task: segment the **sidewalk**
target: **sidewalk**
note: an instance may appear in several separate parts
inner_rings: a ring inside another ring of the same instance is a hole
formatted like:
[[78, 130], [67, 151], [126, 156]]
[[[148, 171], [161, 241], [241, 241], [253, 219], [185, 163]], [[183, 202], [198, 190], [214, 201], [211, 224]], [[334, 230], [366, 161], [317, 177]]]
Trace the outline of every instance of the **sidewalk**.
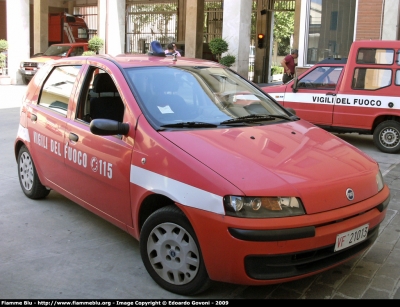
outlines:
[[0, 85], [0, 109], [2, 109], [20, 107], [22, 102], [22, 99], [26, 91], [27, 86], [25, 85]]

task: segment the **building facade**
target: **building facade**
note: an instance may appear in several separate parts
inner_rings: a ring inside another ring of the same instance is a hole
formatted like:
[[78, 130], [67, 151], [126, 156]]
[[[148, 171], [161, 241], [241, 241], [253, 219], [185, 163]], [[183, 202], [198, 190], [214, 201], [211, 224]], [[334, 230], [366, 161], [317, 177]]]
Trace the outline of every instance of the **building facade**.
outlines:
[[[273, 48], [272, 40], [274, 11], [279, 10], [283, 2], [291, 2], [295, 15], [295, 28], [291, 47], [299, 50], [298, 67], [301, 72], [327, 56], [346, 57], [353, 41], [364, 39], [378, 39], [399, 40], [399, 28], [400, 0], [395, 0], [205, 0], [19, 0], [0, 0], [0, 39], [5, 39], [9, 42], [8, 59], [8, 74], [13, 84], [23, 83], [18, 71], [20, 62], [35, 53], [42, 52], [48, 47], [48, 13], [64, 11], [72, 14], [77, 13], [84, 14], [91, 31], [104, 39], [105, 43], [102, 53], [115, 55], [127, 52], [146, 52], [146, 39], [161, 37], [184, 46], [186, 57], [208, 58], [207, 43], [210, 38], [220, 36], [229, 43], [229, 53], [237, 57], [233, 68], [246, 78], [249, 70], [249, 46], [256, 45], [255, 34], [262, 33], [267, 38], [263, 48], [255, 48], [254, 63], [250, 67], [254, 72], [254, 83], [265, 83], [271, 81], [270, 68], [272, 64]], [[153, 20], [144, 18], [157, 18]]]

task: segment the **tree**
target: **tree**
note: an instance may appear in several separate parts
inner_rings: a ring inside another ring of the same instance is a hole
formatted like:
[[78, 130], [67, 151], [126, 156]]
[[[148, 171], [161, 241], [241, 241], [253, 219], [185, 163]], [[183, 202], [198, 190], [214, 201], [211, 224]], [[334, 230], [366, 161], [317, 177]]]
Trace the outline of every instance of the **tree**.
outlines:
[[274, 14], [274, 25], [273, 36], [278, 45], [278, 55], [287, 55], [290, 50], [290, 38], [294, 31], [294, 11], [275, 11]]

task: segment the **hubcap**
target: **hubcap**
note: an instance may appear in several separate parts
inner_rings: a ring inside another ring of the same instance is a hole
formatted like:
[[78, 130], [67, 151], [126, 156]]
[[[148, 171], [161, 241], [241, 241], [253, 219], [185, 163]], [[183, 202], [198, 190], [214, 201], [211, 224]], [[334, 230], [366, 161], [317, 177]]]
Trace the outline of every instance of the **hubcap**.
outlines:
[[21, 154], [19, 164], [19, 174], [21, 183], [25, 190], [29, 191], [32, 189], [34, 176], [33, 173], [33, 166], [31, 158], [29, 154], [25, 152]]
[[385, 129], [380, 133], [380, 137], [381, 143], [384, 147], [389, 148], [393, 148], [399, 145], [400, 139], [400, 131], [392, 127], [390, 127]]
[[183, 285], [192, 281], [195, 277], [198, 271], [200, 263], [199, 252], [196, 243], [190, 234], [183, 228], [177, 224], [169, 223], [162, 223], [154, 228], [150, 233], [147, 244], [147, 253], [151, 264], [154, 269], [161, 278], [169, 283], [176, 285]]

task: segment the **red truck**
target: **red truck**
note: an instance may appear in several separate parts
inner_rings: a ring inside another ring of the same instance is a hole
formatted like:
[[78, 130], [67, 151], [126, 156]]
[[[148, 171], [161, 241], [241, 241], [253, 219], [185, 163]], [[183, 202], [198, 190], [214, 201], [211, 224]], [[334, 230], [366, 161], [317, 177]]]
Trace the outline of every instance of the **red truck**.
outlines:
[[66, 43], [88, 43], [88, 29], [87, 25], [85, 21], [81, 16], [77, 15], [72, 15], [65, 13], [49, 13], [49, 29], [48, 36], [49, 46], [53, 44]]
[[268, 93], [286, 108], [291, 108], [296, 111], [296, 115], [331, 132], [368, 134], [373, 135], [374, 144], [382, 151], [388, 153], [396, 153], [400, 151], [400, 97], [399, 93], [400, 85], [400, 41], [354, 41], [351, 47], [348, 58], [328, 58], [318, 63], [295, 79], [283, 85], [264, 87], [263, 90]]
[[88, 51], [88, 43], [68, 43], [64, 44], [54, 44], [49, 47], [44, 53], [37, 54], [33, 57], [27, 60], [21, 61], [19, 70], [22, 76], [24, 84], [28, 84], [33, 77], [40, 68], [48, 61], [57, 59], [82, 55], [86, 51]]

